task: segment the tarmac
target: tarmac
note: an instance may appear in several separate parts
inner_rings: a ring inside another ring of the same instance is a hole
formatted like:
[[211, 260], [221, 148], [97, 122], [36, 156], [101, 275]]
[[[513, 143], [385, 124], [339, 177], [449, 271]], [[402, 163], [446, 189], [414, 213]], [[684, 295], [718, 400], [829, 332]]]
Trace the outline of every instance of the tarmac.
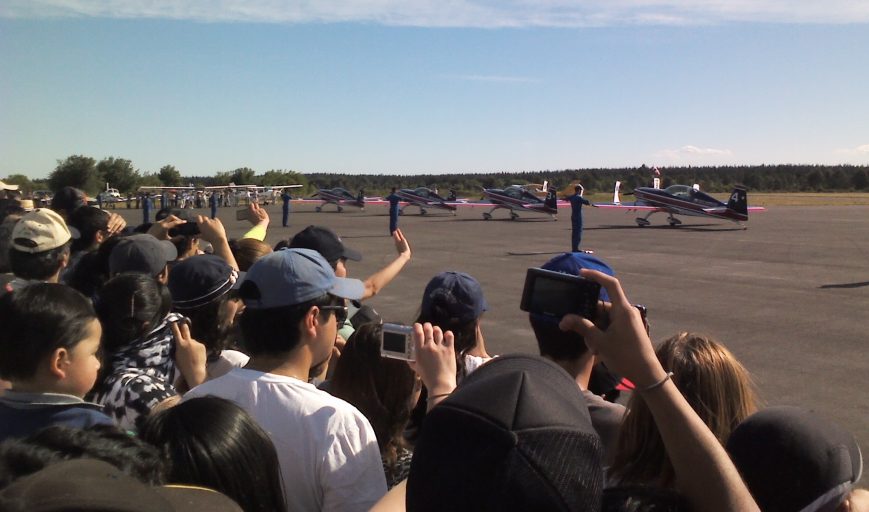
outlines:
[[[764, 405], [795, 405], [812, 410], [854, 432], [865, 454], [869, 446], [869, 357], [865, 352], [869, 338], [869, 206], [829, 207], [773, 207], [752, 215], [746, 230], [732, 223], [697, 217], [681, 217], [684, 225], [671, 229], [662, 213], [651, 216], [652, 226], [641, 228], [634, 223], [635, 213], [584, 208], [585, 229], [582, 246], [614, 267], [631, 302], [647, 305], [653, 340], [660, 341], [680, 331], [704, 332], [724, 343], [751, 372]], [[398, 223], [411, 245], [414, 258], [401, 274], [369, 302], [387, 321], [409, 323], [415, 318], [426, 282], [435, 274], [448, 269], [467, 272], [480, 280], [490, 307], [481, 324], [489, 353], [537, 352], [526, 314], [518, 310], [526, 270], [570, 248], [569, 211], [563, 210], [558, 221], [529, 212], [512, 221], [505, 210], [496, 211], [494, 220], [484, 221], [481, 208], [460, 208], [456, 215], [431, 209], [424, 217], [411, 207]], [[387, 207], [370, 205], [363, 211], [348, 206], [339, 214], [332, 204], [315, 213], [316, 203], [294, 204], [288, 229], [280, 226], [280, 205], [267, 206], [272, 221], [267, 240], [272, 245], [311, 224], [328, 226], [340, 234], [346, 245], [361, 251], [364, 260], [347, 265], [351, 277], [364, 278], [395, 258], [395, 247], [388, 235]], [[240, 237], [249, 225], [235, 220], [235, 208], [219, 209], [230, 237]], [[141, 221], [141, 212], [118, 209], [132, 223]]]

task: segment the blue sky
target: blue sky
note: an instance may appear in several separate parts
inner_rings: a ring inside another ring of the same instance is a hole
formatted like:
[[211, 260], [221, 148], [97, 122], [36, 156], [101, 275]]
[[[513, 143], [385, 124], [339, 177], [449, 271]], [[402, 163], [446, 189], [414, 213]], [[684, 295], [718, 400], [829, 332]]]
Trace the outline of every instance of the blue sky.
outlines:
[[207, 175], [244, 166], [258, 170], [291, 169], [303, 172], [432, 173], [504, 171], [600, 167], [782, 163], [869, 164], [869, 2], [833, 1], [536, 0], [360, 1], [201, 0], [197, 2], [110, 0], [0, 0], [0, 176], [17, 173], [44, 178], [62, 158], [75, 154], [128, 158], [144, 173], [172, 163], [185, 175]]

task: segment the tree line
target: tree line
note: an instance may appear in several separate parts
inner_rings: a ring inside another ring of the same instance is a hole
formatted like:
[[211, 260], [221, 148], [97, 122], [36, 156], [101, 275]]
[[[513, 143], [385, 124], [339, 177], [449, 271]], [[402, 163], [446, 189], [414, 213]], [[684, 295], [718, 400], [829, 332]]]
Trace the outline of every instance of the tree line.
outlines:
[[[247, 167], [217, 172], [211, 176], [185, 176], [172, 165], [165, 165], [154, 173], [143, 173], [127, 159], [108, 157], [99, 161], [83, 155], [73, 155], [59, 161], [46, 180], [33, 180], [22, 174], [12, 174], [3, 181], [20, 185], [25, 194], [40, 189], [58, 190], [65, 186], [73, 186], [93, 195], [106, 188], [106, 184], [124, 194], [132, 193], [142, 186], [214, 186], [227, 184], [268, 186], [302, 184], [301, 194], [311, 194], [319, 188], [343, 187], [353, 192], [363, 188], [368, 195], [386, 194], [391, 188], [435, 187], [443, 194], [452, 189], [459, 195], [473, 196], [485, 188], [503, 188], [510, 185], [546, 182], [565, 193], [580, 181], [588, 192], [609, 192], [616, 180], [622, 181], [622, 190], [651, 185], [654, 170], [645, 165], [633, 168], [604, 168], [509, 172], [401, 175], [397, 174], [303, 173], [290, 170], [270, 170], [260, 173]], [[660, 167], [663, 188], [673, 184], [699, 184], [702, 190], [710, 192], [728, 192], [737, 185], [756, 192], [842, 192], [869, 191], [869, 165], [784, 165], [676, 167]]]

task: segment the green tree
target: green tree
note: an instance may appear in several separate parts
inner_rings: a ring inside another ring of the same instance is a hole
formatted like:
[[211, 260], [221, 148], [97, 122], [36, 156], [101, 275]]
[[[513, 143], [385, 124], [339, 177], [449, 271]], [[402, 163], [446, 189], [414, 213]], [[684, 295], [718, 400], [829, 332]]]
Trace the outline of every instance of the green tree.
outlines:
[[854, 172], [851, 178], [851, 182], [854, 189], [859, 191], [869, 189], [869, 174], [866, 170], [860, 169]]
[[233, 170], [230, 177], [231, 182], [237, 185], [250, 185], [255, 184], [256, 174], [254, 170], [246, 167], [240, 168]]
[[139, 177], [137, 181], [137, 188], [143, 186], [162, 186], [165, 184], [161, 179], [158, 174], [144, 174]]
[[96, 169], [96, 163], [93, 158], [80, 155], [73, 155], [64, 160], [58, 160], [56, 168], [49, 174], [48, 185], [51, 190], [56, 192], [64, 187], [69, 186], [81, 189], [92, 195], [97, 193], [102, 189], [101, 178]]
[[110, 187], [115, 188], [124, 193], [128, 193], [134, 190], [140, 177], [139, 172], [132, 165], [131, 160], [109, 157], [100, 161], [96, 166], [97, 172], [104, 183], [108, 183]]
[[34, 184], [30, 179], [30, 178], [22, 174], [13, 174], [2, 180], [6, 183], [12, 185], [19, 185], [19, 189], [23, 195], [29, 195], [35, 189]]
[[166, 165], [161, 168], [157, 174], [158, 177], [163, 186], [178, 186], [182, 185], [182, 177], [180, 172], [172, 165]]

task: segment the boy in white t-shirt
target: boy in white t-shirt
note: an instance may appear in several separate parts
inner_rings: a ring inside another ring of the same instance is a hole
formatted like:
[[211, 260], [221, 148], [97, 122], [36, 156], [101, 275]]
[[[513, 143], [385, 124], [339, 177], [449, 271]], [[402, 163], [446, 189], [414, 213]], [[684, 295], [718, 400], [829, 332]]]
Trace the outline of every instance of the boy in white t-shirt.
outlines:
[[251, 414], [269, 435], [278, 453], [288, 507], [292, 510], [368, 510], [387, 490], [377, 442], [373, 430], [365, 417], [351, 405], [320, 390], [308, 383], [309, 371], [327, 361], [331, 355], [337, 332], [337, 324], [346, 319], [345, 299], [358, 299], [365, 293], [362, 281], [337, 277], [328, 262], [316, 251], [305, 249], [285, 249], [262, 257], [249, 270], [239, 291], [246, 308], [240, 319], [240, 326], [251, 361], [243, 368], [236, 368], [225, 375], [194, 388], [184, 398], [212, 395], [233, 400]]

